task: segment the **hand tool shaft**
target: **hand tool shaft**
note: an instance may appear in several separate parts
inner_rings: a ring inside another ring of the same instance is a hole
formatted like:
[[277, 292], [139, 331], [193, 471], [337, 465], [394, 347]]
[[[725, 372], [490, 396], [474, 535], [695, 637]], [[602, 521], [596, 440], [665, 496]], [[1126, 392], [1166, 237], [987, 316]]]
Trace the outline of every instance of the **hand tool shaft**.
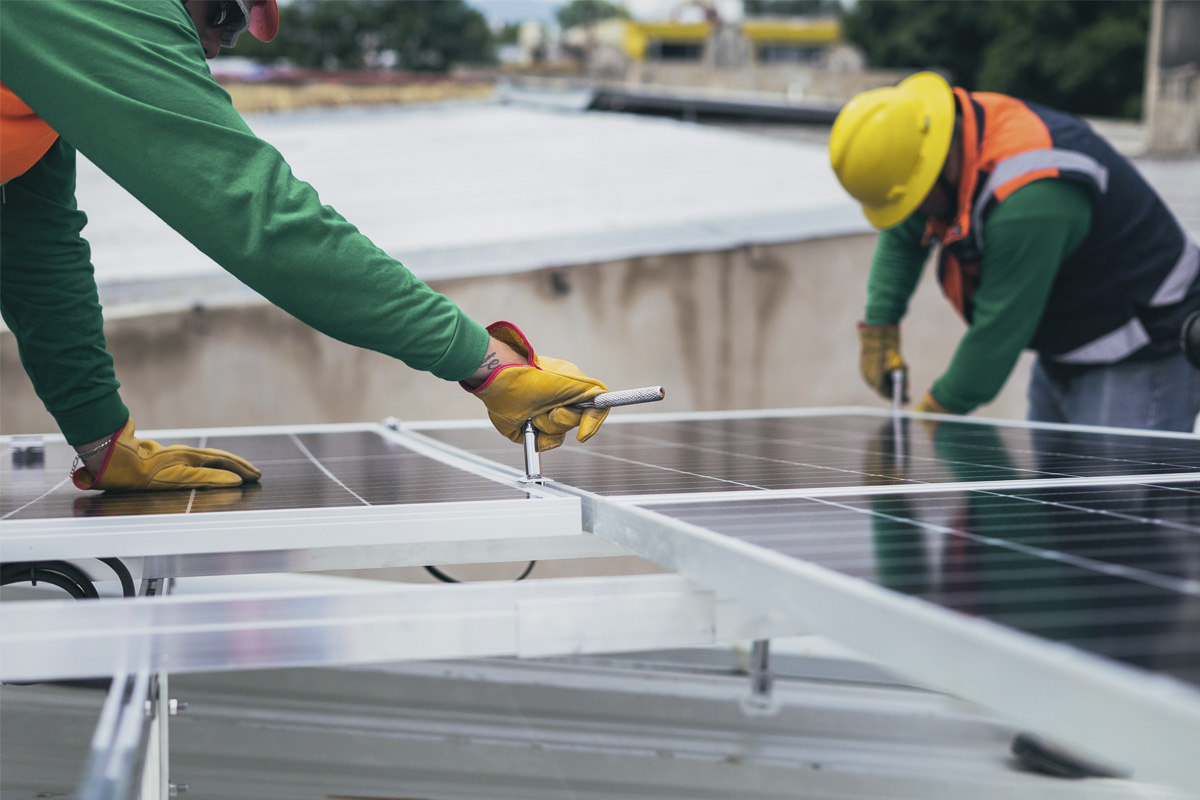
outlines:
[[597, 395], [586, 402], [575, 404], [577, 408], [604, 408], [658, 401], [664, 399], [665, 393], [662, 386], [651, 386], [640, 388], [608, 392]]

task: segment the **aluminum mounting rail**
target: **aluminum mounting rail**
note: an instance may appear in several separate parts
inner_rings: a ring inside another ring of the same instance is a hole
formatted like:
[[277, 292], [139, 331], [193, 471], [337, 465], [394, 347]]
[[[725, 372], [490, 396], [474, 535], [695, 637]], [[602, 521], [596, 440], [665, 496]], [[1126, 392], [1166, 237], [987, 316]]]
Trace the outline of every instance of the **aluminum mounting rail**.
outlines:
[[76, 679], [116, 674], [131, 652], [144, 652], [149, 670], [176, 673], [341, 665], [396, 661], [495, 656], [540, 657], [705, 645], [803, 632], [771, 620], [736, 600], [724, 599], [674, 574], [446, 585], [421, 585], [363, 581], [349, 588], [274, 591], [89, 600], [27, 600], [0, 604], [0, 629], [4, 630], [5, 656], [0, 663], [0, 680], [8, 682]]

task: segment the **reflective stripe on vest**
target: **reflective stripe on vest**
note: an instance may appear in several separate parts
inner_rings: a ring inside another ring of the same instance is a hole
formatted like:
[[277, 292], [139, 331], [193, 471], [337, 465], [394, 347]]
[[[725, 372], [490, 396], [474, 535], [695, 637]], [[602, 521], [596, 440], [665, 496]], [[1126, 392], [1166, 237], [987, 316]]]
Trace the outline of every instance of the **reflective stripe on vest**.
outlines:
[[0, 136], [0, 183], [4, 183], [24, 173], [34, 166], [50, 148], [58, 137], [56, 132], [6, 86], [0, 82], [0, 126], [3, 132]]
[[973, 237], [979, 252], [983, 252], [982, 231], [985, 215], [993, 198], [1001, 202], [1018, 189], [1038, 179], [1045, 177], [1060, 177], [1064, 172], [1085, 176], [1093, 183], [1100, 195], [1107, 191], [1108, 169], [1090, 156], [1076, 151], [1054, 148], [1026, 151], [998, 162], [979, 194], [972, 211]]
[[1171, 271], [1150, 300], [1150, 306], [1157, 307], [1170, 305], [1183, 301], [1187, 291], [1200, 275], [1200, 249], [1194, 241], [1186, 239], [1183, 252]]
[[1135, 317], [1119, 328], [1071, 351], [1052, 357], [1056, 362], [1077, 364], [1103, 364], [1119, 362], [1151, 342], [1151, 338], [1141, 321]]

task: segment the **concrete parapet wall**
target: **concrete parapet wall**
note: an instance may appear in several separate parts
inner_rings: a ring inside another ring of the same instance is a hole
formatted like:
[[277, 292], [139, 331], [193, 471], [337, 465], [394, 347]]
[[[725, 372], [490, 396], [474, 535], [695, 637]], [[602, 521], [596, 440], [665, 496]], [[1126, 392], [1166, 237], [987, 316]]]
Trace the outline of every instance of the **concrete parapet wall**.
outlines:
[[647, 85], [698, 88], [710, 91], [717, 90], [766, 92], [780, 93], [793, 102], [800, 100], [825, 101], [839, 105], [862, 91], [893, 85], [913, 71], [907, 70], [834, 71], [793, 64], [753, 65], [737, 70], [725, 70], [699, 64], [660, 62], [650, 62], [630, 65], [621, 85], [630, 88]]
[[[868, 268], [875, 241], [873, 234], [720, 251], [642, 258], [508, 275], [433, 283], [481, 323], [507, 318], [521, 327], [541, 353], [572, 360], [616, 389], [663, 383], [668, 397], [655, 410], [674, 411], [887, 404], [864, 386], [858, 374], [856, 322], [861, 316]], [[106, 330], [125, 398], [140, 428], [360, 422], [395, 416], [411, 420], [483, 417], [482, 404], [457, 388], [379, 354], [356, 349], [319, 334], [271, 305], [203, 308], [107, 321]], [[945, 367], [964, 328], [926, 273], [903, 329], [904, 353], [911, 366], [914, 400]], [[55, 425], [33, 393], [19, 363], [12, 333], [0, 333], [0, 433], [54, 432]], [[1029, 357], [1025, 358], [997, 401], [976, 413], [981, 416], [1022, 418]]]
[[1200, 5], [1190, 0], [1155, 0], [1152, 6], [1151, 28], [1148, 42], [1144, 102], [1144, 118], [1146, 130], [1146, 147], [1149, 152], [1160, 154], [1188, 154], [1200, 152], [1200, 36]]

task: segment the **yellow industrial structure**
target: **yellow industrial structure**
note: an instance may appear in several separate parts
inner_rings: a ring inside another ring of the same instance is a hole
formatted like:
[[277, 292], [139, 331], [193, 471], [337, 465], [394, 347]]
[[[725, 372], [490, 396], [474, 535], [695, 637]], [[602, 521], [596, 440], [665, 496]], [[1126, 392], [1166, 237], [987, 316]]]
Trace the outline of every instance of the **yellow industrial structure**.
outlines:
[[664, 21], [639, 21], [622, 19], [609, 21], [611, 25], [620, 29], [621, 51], [634, 63], [661, 60], [701, 60], [706, 46], [722, 28], [734, 30], [753, 51], [755, 62], [784, 61], [809, 61], [815, 53], [839, 43], [842, 39], [839, 20], [833, 19], [753, 19], [735, 23]]

